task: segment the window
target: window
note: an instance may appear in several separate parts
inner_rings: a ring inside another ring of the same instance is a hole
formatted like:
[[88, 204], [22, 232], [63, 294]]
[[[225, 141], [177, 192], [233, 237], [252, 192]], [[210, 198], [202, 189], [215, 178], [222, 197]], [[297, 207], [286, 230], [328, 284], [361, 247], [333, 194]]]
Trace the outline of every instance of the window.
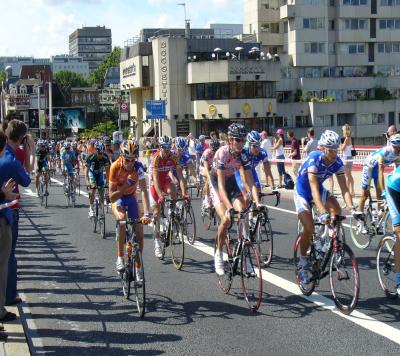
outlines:
[[396, 29], [400, 29], [400, 19], [380, 19], [379, 22], [379, 28], [383, 30], [387, 29], [390, 30]]
[[305, 49], [305, 53], [313, 53], [311, 54], [320, 53], [325, 53], [325, 43], [321, 42], [312, 42], [308, 43], [304, 43]]
[[365, 53], [365, 44], [361, 43], [353, 43], [347, 44], [345, 43], [340, 45], [340, 49], [341, 53], [346, 54], [360, 54]]
[[306, 29], [321, 29], [325, 28], [325, 23], [324, 18], [303, 18], [303, 28]]
[[284, 24], [284, 33], [288, 33], [288, 21], [285, 21]]
[[344, 27], [344, 29], [349, 30], [357, 30], [361, 29], [366, 30], [367, 28], [367, 23], [366, 19], [344, 19], [343, 21]]
[[298, 128], [308, 127], [312, 126], [312, 124], [311, 117], [308, 115], [304, 116], [296, 116], [295, 119], [295, 127]]
[[367, 5], [367, 0], [343, 0], [343, 5], [359, 6], [360, 5]]

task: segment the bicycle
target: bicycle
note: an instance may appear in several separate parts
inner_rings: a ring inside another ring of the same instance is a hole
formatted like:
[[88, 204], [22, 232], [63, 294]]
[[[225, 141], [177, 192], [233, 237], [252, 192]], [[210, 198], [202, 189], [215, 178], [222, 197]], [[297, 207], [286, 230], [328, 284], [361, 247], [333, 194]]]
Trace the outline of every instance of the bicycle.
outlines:
[[48, 186], [49, 178], [48, 173], [48, 169], [44, 167], [41, 172], [39, 179], [38, 193], [40, 200], [41, 206], [45, 206], [46, 209], [48, 206], [48, 195], [49, 197]]
[[[346, 243], [342, 241], [342, 231], [341, 224], [346, 217], [337, 215], [331, 218], [327, 225], [328, 229], [328, 236], [323, 234], [317, 235], [314, 231], [312, 242], [307, 252], [312, 264], [312, 276], [308, 283], [302, 283], [299, 276], [300, 271], [298, 254], [300, 254], [300, 246], [301, 234], [296, 238], [294, 249], [294, 260], [296, 281], [302, 293], [307, 296], [310, 296], [319, 284], [320, 280], [329, 275], [330, 287], [334, 303], [343, 314], [349, 315], [355, 308], [357, 304], [359, 295], [359, 277], [357, 261], [352, 250]], [[344, 291], [340, 289], [344, 281], [348, 281], [352, 278], [351, 287], [345, 286]], [[329, 271], [325, 270], [329, 262]], [[315, 245], [322, 245], [322, 250]], [[322, 225], [320, 222], [316, 224]], [[345, 270], [349, 267], [349, 271]]]
[[[265, 206], [263, 206], [259, 209], [255, 209], [251, 212], [254, 214], [252, 219], [250, 219], [250, 232], [251, 240], [257, 247], [258, 252], [261, 263], [263, 267], [267, 267], [271, 264], [273, 253], [273, 233], [270, 220], [268, 214], [268, 208]], [[275, 206], [278, 206], [280, 202], [280, 192], [275, 191], [271, 193], [259, 193], [260, 198], [268, 196], [275, 196], [276, 198]]]
[[75, 192], [74, 173], [71, 177], [68, 173], [66, 175], [64, 172], [64, 181], [63, 185], [64, 189], [64, 193], [66, 198], [66, 203], [67, 207], [73, 206], [71, 207], [75, 208]]
[[[87, 189], [91, 189], [96, 188], [96, 193], [94, 201], [94, 215], [90, 218], [92, 222], [93, 226], [93, 233], [97, 233], [97, 226], [99, 227], [99, 231], [103, 239], [107, 238], [106, 237], [105, 218], [104, 197], [104, 193], [105, 187], [104, 187], [87, 186]], [[103, 199], [100, 198], [102, 197]]]
[[[184, 201], [187, 199], [170, 199], [162, 201], [160, 209], [161, 214], [160, 221], [155, 223], [155, 231], [160, 231], [160, 239], [162, 247], [162, 257], [159, 259], [164, 260], [166, 249], [169, 245], [171, 248], [171, 255], [172, 261], [176, 269], [181, 270], [184, 262], [184, 245], [185, 247], [183, 226], [181, 223], [181, 218], [180, 214], [176, 214], [176, 203], [180, 201]], [[165, 214], [165, 203], [169, 203], [167, 216]]]
[[[256, 248], [249, 237], [248, 223], [244, 219], [251, 208], [248, 208], [241, 212], [233, 212], [231, 219], [237, 218], [236, 222], [238, 239], [232, 239], [231, 232], [232, 224], [228, 231], [224, 246], [224, 276], [217, 275], [218, 285], [225, 294], [228, 294], [231, 288], [234, 276], [240, 275], [241, 279], [241, 285], [244, 298], [250, 309], [254, 312], [258, 310], [262, 301], [262, 271], [259, 256]], [[218, 247], [215, 244], [215, 249]]]
[[178, 219], [182, 225], [182, 230], [183, 238], [186, 238], [190, 244], [194, 244], [196, 237], [196, 225], [195, 216], [193, 208], [189, 199], [184, 199], [181, 204], [176, 203], [176, 215]]
[[81, 189], [80, 177], [79, 168], [77, 168], [74, 170], [74, 174], [75, 190], [75, 194], [79, 196], [81, 195]]
[[392, 234], [387, 234], [382, 237], [379, 243], [377, 251], [376, 261], [378, 278], [380, 285], [386, 296], [391, 299], [394, 299], [398, 297], [395, 265], [394, 254], [394, 248], [397, 242], [396, 236]]
[[219, 218], [214, 206], [211, 204], [206, 209], [202, 204], [201, 210], [201, 214], [203, 225], [205, 229], [206, 230], [210, 230], [211, 226], [215, 227], [215, 226], [219, 225]]
[[391, 225], [390, 215], [387, 203], [385, 199], [376, 202], [383, 205], [383, 212], [379, 218], [377, 210], [374, 206], [374, 202], [372, 201], [371, 196], [368, 197], [369, 202], [366, 202], [364, 210], [364, 226], [366, 233], [362, 233], [362, 225], [359, 219], [353, 218], [355, 217], [350, 218], [349, 226], [350, 234], [354, 243], [358, 248], [362, 249], [366, 249], [371, 243], [373, 238], [378, 235], [384, 235], [393, 232], [393, 228]]
[[[128, 219], [126, 222], [125, 256], [127, 256], [125, 263], [124, 270], [119, 273], [122, 285], [123, 293], [124, 297], [129, 300], [131, 293], [132, 281], [138, 313], [140, 318], [143, 318], [145, 313], [146, 301], [145, 278], [144, 267], [142, 253], [136, 239], [135, 225], [141, 223], [140, 219]], [[116, 225], [117, 233], [117, 238], [118, 240], [119, 222], [118, 220]]]

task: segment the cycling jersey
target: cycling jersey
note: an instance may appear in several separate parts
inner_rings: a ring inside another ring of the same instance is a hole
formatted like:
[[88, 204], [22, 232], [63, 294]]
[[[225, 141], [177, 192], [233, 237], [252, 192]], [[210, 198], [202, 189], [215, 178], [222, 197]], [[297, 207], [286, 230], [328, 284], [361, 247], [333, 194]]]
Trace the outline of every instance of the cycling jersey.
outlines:
[[205, 171], [204, 173], [205, 166], [205, 162], [209, 163], [208, 164], [208, 169], [210, 170], [212, 167], [213, 160], [215, 155], [215, 153], [211, 148], [207, 148], [203, 153], [200, 159], [200, 174], [203, 176], [205, 176]]
[[151, 166], [150, 173], [151, 171], [150, 180], [150, 186], [152, 186], [154, 178], [152, 173], [155, 168], [158, 172], [158, 178], [160, 185], [164, 182], [170, 182], [171, 180], [169, 176], [169, 172], [170, 172], [178, 166], [180, 167], [179, 159], [173, 152], [166, 158], [161, 158], [161, 150], [158, 150], [153, 156], [151, 160]]
[[[187, 167], [193, 163], [192, 157], [190, 156], [188, 151], [184, 151], [182, 155], [179, 158], [179, 164], [182, 168]], [[173, 155], [174, 154], [178, 156], [178, 154], [174, 151]]]
[[387, 187], [388, 187], [399, 192], [400, 192], [400, 166], [393, 171], [393, 173], [388, 176], [387, 181]]
[[70, 149], [69, 151], [65, 150], [61, 152], [61, 160], [63, 161], [64, 165], [67, 170], [69, 175], [72, 176], [73, 174], [73, 163], [75, 163], [76, 158], [73, 150]]
[[385, 146], [375, 151], [368, 156], [367, 157], [364, 162], [364, 165], [370, 168], [374, 168], [375, 167], [379, 164], [381, 164], [386, 167], [394, 163], [397, 165], [400, 164], [400, 154], [395, 154], [392, 147], [390, 146]]
[[231, 153], [228, 144], [219, 148], [216, 152], [214, 156], [212, 168], [212, 173], [217, 176], [217, 168], [224, 171], [225, 178], [229, 178], [233, 176], [238, 169], [242, 166], [246, 170], [251, 169], [251, 162], [248, 155], [242, 153], [237, 155]]
[[96, 153], [89, 155], [86, 160], [86, 167], [88, 167], [89, 171], [90, 172], [94, 174], [99, 174], [105, 171], [103, 169], [111, 164], [109, 159], [107, 155], [103, 154], [101, 157], [97, 157]]
[[127, 191], [125, 195], [128, 195], [136, 193], [137, 184], [139, 180], [145, 179], [144, 168], [141, 162], [135, 161], [133, 169], [131, 172], [126, 171], [123, 165], [123, 158], [121, 157], [111, 165], [109, 176], [109, 180], [110, 184], [117, 184], [117, 187], [121, 187], [128, 182], [131, 187]]
[[339, 175], [344, 174], [344, 166], [342, 161], [338, 156], [334, 162], [327, 166], [324, 162], [324, 152], [320, 151], [314, 151], [308, 156], [300, 168], [295, 186], [295, 191], [298, 195], [302, 197], [309, 203], [313, 200], [308, 174], [310, 173], [316, 176], [319, 184], [320, 192], [323, 192], [323, 182], [334, 174]]
[[43, 169], [48, 167], [49, 150], [47, 147], [45, 150], [41, 150], [39, 147], [36, 151], [37, 163], [38, 167], [37, 168], [37, 172], [41, 172]]

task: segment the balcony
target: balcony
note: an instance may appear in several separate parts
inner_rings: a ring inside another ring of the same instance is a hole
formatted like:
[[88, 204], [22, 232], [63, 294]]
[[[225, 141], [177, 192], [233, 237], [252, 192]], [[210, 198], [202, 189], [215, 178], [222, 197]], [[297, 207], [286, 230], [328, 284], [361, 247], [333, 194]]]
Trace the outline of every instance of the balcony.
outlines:
[[295, 16], [295, 5], [285, 5], [280, 7], [280, 19], [287, 19], [294, 18]]

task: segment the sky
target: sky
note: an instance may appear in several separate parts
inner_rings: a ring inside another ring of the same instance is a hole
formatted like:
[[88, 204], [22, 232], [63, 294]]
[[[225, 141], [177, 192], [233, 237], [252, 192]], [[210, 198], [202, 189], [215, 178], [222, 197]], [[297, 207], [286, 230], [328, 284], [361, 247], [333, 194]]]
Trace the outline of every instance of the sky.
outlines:
[[187, 18], [191, 20], [191, 27], [201, 28], [208, 27], [210, 23], [243, 23], [243, 0], [80, 0], [0, 0], [0, 56], [24, 56], [47, 57], [58, 54], [68, 54], [68, 36], [72, 31], [83, 26], [89, 26], [104, 25], [112, 30], [112, 38], [113, 46], [123, 46], [124, 41], [138, 35], [141, 28], [168, 27], [184, 27], [184, 14], [183, 7], [176, 4], [186, 2], [186, 8]]

